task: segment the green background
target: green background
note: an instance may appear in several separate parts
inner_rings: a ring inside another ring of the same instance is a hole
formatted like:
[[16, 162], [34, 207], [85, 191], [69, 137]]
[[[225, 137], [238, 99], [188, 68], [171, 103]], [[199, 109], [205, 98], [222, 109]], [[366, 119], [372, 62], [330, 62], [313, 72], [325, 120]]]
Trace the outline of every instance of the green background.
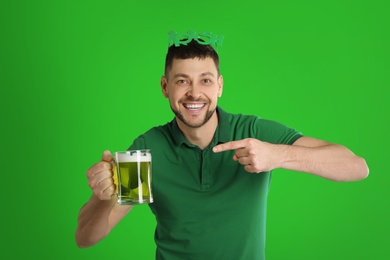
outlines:
[[174, 117], [160, 90], [159, 81], [163, 71], [169, 31], [185, 32], [189, 30], [208, 31], [225, 36], [224, 45], [218, 49], [225, 83], [220, 105], [229, 112], [253, 114], [282, 122], [298, 129], [306, 135], [345, 145], [357, 154], [365, 158], [370, 168], [370, 175], [364, 182], [336, 183], [306, 174], [275, 169], [268, 204], [266, 256], [268, 260], [291, 259], [389, 259], [390, 197], [388, 164], [389, 130], [389, 1], [368, 0], [294, 1], [219, 1], [171, 1], [2, 1], [0, 5], [1, 46], [0, 53], [2, 177], [2, 235], [1, 252], [8, 259], [121, 259], [153, 259], [155, 247], [153, 237], [155, 221], [147, 206], [138, 206], [102, 241], [94, 247], [83, 249], [76, 248], [74, 240], [78, 211], [91, 195], [85, 174], [86, 170], [100, 159], [104, 149], [125, 150], [136, 137], [151, 127], [169, 122]]

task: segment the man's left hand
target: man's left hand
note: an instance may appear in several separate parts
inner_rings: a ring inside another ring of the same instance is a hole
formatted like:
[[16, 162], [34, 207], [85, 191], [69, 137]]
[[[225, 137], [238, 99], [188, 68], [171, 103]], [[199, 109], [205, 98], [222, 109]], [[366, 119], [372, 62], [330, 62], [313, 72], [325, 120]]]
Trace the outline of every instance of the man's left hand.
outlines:
[[278, 147], [277, 145], [261, 141], [257, 139], [251, 138], [247, 138], [241, 140], [233, 141], [218, 145], [213, 148], [213, 152], [217, 153], [220, 152], [232, 150], [236, 150], [232, 160], [238, 161], [242, 165], [247, 172], [254, 173], [258, 173], [272, 170], [280, 165], [280, 153], [276, 151]]

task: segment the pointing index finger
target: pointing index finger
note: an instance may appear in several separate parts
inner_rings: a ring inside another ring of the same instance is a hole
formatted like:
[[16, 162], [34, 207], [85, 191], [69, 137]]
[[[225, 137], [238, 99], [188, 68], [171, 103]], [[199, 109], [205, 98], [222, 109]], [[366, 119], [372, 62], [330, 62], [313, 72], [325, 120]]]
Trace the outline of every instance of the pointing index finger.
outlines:
[[214, 147], [213, 148], [213, 152], [218, 153], [216, 152], [221, 152], [231, 150], [235, 150], [240, 148], [244, 148], [245, 147], [245, 143], [244, 140], [239, 140], [237, 141], [233, 141], [217, 145]]

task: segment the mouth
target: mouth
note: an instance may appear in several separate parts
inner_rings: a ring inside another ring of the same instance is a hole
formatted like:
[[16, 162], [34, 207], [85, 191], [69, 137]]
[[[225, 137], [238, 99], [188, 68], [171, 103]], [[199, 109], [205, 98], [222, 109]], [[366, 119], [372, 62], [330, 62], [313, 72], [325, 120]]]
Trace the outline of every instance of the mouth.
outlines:
[[204, 107], [205, 107], [206, 104], [204, 103], [183, 103], [183, 106], [187, 109], [193, 111], [200, 110]]

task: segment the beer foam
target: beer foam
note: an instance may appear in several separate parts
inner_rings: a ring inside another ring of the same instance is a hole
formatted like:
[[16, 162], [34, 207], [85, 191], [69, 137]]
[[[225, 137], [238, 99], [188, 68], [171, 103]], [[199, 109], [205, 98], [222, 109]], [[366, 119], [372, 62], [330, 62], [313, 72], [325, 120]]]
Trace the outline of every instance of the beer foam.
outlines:
[[131, 154], [129, 153], [125, 153], [127, 154], [116, 154], [116, 160], [119, 162], [151, 162], [151, 154], [142, 155], [140, 154], [135, 153]]

